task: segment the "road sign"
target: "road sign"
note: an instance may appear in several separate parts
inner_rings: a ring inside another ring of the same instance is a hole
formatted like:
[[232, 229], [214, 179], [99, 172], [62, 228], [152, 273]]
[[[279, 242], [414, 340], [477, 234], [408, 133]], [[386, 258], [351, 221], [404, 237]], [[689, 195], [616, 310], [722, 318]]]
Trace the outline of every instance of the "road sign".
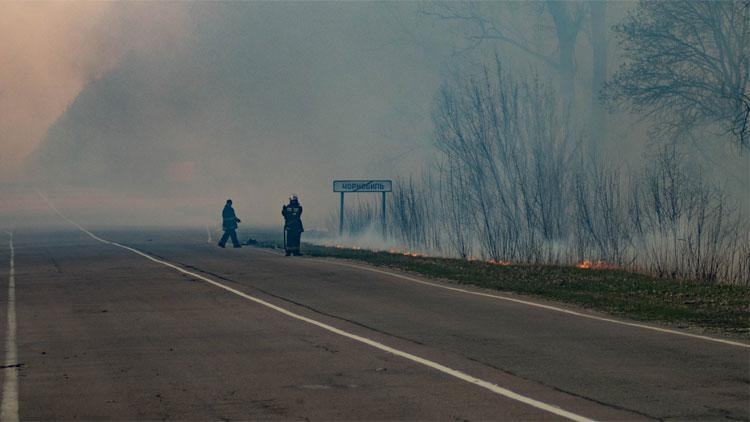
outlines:
[[392, 180], [335, 180], [333, 183], [333, 192], [340, 192], [339, 236], [343, 236], [344, 216], [344, 193], [377, 192], [382, 193], [381, 206], [381, 217], [383, 236], [384, 240], [387, 236], [386, 223], [386, 193], [392, 191]]
[[392, 180], [337, 180], [333, 182], [333, 192], [392, 192]]

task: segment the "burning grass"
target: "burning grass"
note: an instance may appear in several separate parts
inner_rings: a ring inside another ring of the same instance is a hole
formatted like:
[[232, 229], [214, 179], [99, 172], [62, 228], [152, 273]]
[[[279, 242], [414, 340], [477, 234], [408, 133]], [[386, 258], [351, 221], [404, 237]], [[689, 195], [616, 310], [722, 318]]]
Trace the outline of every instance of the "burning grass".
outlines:
[[584, 260], [577, 264], [575, 268], [584, 269], [590, 269], [603, 270], [608, 269], [612, 270], [614, 269], [618, 269], [618, 267], [612, 264], [602, 261], [594, 261]]
[[[414, 252], [398, 250], [384, 251], [372, 251], [335, 246], [331, 247], [305, 244], [303, 248], [306, 255], [354, 260], [410, 272], [453, 283], [471, 285], [532, 296], [575, 305], [636, 320], [667, 323], [679, 327], [690, 327], [750, 338], [750, 288], [738, 286], [712, 285], [695, 282], [666, 280], [620, 270], [609, 264], [598, 261], [584, 261], [575, 266], [519, 265], [504, 261], [466, 260], [424, 256]], [[265, 246], [275, 247], [271, 242]]]

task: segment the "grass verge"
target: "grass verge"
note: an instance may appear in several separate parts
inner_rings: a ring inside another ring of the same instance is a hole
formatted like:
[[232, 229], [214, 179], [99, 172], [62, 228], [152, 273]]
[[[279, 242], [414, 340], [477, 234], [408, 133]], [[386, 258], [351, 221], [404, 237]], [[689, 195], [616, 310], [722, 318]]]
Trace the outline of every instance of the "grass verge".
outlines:
[[[411, 272], [431, 278], [445, 280], [451, 283], [469, 285], [525, 295], [566, 303], [635, 320], [667, 323], [674, 326], [699, 328], [750, 339], [750, 288], [738, 286], [712, 285], [683, 281], [666, 280], [620, 270], [581, 269], [567, 266], [539, 265], [520, 265], [500, 266], [478, 261], [444, 258], [406, 256], [399, 254], [304, 244], [302, 249], [307, 256], [330, 257], [363, 262], [377, 266]], [[264, 241], [258, 245], [264, 247], [281, 248], [276, 242]]]

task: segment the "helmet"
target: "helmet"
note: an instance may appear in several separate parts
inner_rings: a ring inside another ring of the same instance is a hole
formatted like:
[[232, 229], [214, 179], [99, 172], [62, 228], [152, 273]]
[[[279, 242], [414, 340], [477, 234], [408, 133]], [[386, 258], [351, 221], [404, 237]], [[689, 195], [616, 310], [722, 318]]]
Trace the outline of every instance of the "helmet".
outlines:
[[290, 202], [298, 201], [298, 198], [296, 194], [292, 194], [289, 199], [290, 199]]

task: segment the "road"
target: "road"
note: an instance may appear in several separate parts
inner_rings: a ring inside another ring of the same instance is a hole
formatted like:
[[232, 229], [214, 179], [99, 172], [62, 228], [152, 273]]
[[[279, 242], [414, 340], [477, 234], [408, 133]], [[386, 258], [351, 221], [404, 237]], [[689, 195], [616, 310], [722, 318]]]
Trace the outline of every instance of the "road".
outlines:
[[[6, 345], [2, 375], [4, 415], [10, 420], [14, 401], [21, 420], [105, 419], [110, 420], [222, 419], [307, 420], [558, 420], [562, 419], [633, 420], [750, 419], [750, 348], [580, 317], [528, 305], [438, 288], [356, 266], [342, 266], [336, 261], [307, 258], [287, 258], [260, 248], [221, 249], [207, 242], [205, 230], [93, 230], [107, 244], [70, 225], [58, 229], [22, 230], [0, 238], [0, 322]], [[8, 301], [11, 261], [14, 268], [15, 302]], [[9, 319], [15, 319], [16, 333], [8, 335]], [[18, 352], [8, 361], [10, 347]]]

